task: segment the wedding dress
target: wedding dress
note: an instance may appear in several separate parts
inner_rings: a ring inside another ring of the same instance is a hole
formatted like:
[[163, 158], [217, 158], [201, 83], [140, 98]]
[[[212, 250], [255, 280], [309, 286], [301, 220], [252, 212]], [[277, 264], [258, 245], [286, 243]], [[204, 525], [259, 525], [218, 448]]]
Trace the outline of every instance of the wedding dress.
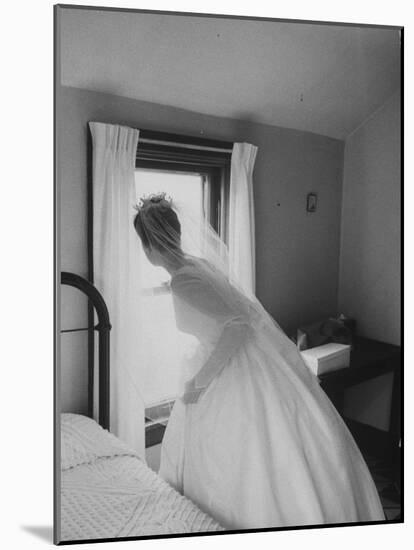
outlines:
[[317, 377], [309, 371], [295, 345], [255, 299], [251, 299], [231, 285], [225, 276], [204, 260], [192, 258], [172, 276], [171, 285], [177, 326], [182, 331], [196, 336], [200, 343], [199, 350], [187, 366], [186, 379], [197, 379], [196, 387], [204, 389], [196, 402], [185, 404], [182, 399], [177, 399], [168, 422], [162, 445], [160, 475], [179, 491], [212, 516], [227, 529], [243, 529], [385, 520], [376, 488], [361, 453], [342, 419], [320, 386]]

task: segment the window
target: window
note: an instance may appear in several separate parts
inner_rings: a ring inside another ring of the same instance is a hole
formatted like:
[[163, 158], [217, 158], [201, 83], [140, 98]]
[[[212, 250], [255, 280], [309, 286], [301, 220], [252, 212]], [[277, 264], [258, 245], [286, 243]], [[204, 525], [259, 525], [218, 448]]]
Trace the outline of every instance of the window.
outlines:
[[[137, 198], [153, 193], [161, 191], [166, 191], [173, 199], [177, 201], [187, 209], [195, 220], [201, 220], [204, 215], [203, 197], [204, 197], [205, 176], [195, 172], [181, 172], [141, 168], [137, 168], [135, 172], [135, 185]], [[147, 288], [159, 288], [161, 293], [165, 283], [168, 279], [166, 271], [162, 268], [152, 266], [149, 262], [145, 262], [142, 266], [144, 283]]]
[[150, 169], [172, 173], [190, 174], [197, 175], [203, 178], [203, 191], [202, 204], [203, 214], [226, 243], [228, 234], [227, 217], [230, 174], [230, 168], [232, 145], [226, 142], [215, 141], [155, 132], [141, 131], [137, 152], [136, 169]]
[[[137, 201], [142, 195], [164, 191], [189, 209], [193, 217], [202, 220], [205, 216], [225, 242], [227, 239], [227, 210], [231, 153], [231, 146], [227, 143], [152, 132], [142, 131], [140, 135], [136, 164], [136, 187]], [[192, 351], [196, 345], [196, 339], [188, 335], [175, 333], [168, 330], [175, 322], [172, 300], [166, 284], [170, 275], [162, 268], [152, 266], [146, 259], [143, 263], [143, 289], [155, 291], [148, 294], [148, 310], [159, 320], [158, 344], [149, 342], [150, 346], [155, 346], [158, 354], [156, 360], [152, 359], [151, 366], [148, 370], [148, 379], [143, 385], [146, 390], [146, 446], [160, 443], [165, 428], [153, 418], [165, 421], [169, 415], [173, 401], [172, 396], [178, 387], [178, 366]], [[174, 363], [177, 367], [174, 371]]]
[[[174, 310], [168, 284], [170, 277], [166, 270], [161, 267], [153, 266], [144, 256], [142, 250], [139, 250], [142, 256], [141, 269], [143, 292], [143, 306], [152, 323], [156, 323], [157, 329], [156, 334], [150, 331], [146, 336], [147, 348], [152, 352], [145, 357], [148, 362], [148, 374], [147, 379], [142, 381], [147, 408], [146, 412], [148, 429], [157, 420], [165, 420], [169, 415], [174, 396], [178, 389], [178, 379], [179, 365], [196, 346], [196, 339], [171, 328], [175, 326]], [[195, 219], [202, 219], [203, 213], [203, 192], [204, 180], [203, 176], [197, 173], [137, 168], [135, 174], [136, 193], [137, 199], [147, 194], [165, 191], [191, 211]]]

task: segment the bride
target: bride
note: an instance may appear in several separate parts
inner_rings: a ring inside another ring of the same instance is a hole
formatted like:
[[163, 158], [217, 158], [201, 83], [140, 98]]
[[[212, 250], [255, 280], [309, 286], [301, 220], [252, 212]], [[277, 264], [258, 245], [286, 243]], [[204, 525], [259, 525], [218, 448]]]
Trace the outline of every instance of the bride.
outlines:
[[217, 250], [223, 245], [210, 227], [209, 238], [216, 239], [215, 245], [208, 245], [206, 229], [202, 246], [204, 258], [189, 254], [183, 245], [186, 236], [182, 232], [175, 206], [165, 193], [141, 199], [133, 224], [151, 264], [164, 267], [170, 274], [177, 329], [195, 335], [200, 343], [199, 352], [190, 365], [181, 398], [176, 400], [164, 436], [161, 452], [160, 476], [228, 529], [240, 529], [376, 521], [385, 519], [376, 488], [361, 453], [342, 419], [320, 386], [317, 377], [306, 367], [297, 348], [255, 298], [244, 293], [227, 277], [225, 263]]

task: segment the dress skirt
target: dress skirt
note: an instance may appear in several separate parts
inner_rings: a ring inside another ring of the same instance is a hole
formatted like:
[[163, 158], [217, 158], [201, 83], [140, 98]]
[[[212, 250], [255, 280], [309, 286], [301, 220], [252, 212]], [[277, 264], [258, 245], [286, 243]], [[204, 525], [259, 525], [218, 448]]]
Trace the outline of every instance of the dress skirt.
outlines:
[[160, 475], [174, 487], [229, 530], [374, 521], [385, 519], [378, 493], [366, 464], [350, 432], [313, 374], [308, 371], [296, 350], [292, 349], [291, 360], [279, 356], [271, 333], [256, 329], [207, 388], [196, 403], [186, 405], [179, 399], [175, 402], [162, 443]]

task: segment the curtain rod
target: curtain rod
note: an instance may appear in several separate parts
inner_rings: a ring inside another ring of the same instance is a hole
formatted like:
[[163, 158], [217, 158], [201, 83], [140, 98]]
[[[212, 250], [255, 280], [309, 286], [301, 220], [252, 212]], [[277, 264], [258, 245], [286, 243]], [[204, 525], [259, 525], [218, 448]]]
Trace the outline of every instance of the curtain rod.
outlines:
[[162, 145], [178, 147], [189, 149], [203, 150], [210, 151], [227, 153], [231, 153], [233, 149], [231, 148], [223, 148], [207, 146], [199, 145], [195, 145], [176, 142], [170, 141], [159, 140], [146, 138], [139, 138], [138, 143], [138, 147], [140, 142], [143, 143], [149, 143], [158, 145]]

